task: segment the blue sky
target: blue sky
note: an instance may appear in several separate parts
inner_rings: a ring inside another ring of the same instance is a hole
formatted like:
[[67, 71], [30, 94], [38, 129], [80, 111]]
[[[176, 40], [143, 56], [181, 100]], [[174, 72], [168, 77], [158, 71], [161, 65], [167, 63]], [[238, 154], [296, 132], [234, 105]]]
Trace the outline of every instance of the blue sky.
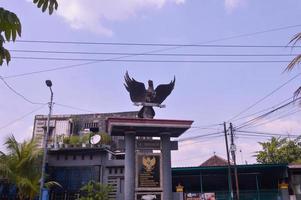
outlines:
[[[2, 6], [18, 14], [23, 26], [21, 40], [44, 40], [106, 42], [153, 43], [201, 44], [214, 40], [287, 26], [301, 24], [300, 17], [301, 2], [297, 0], [251, 0], [106, 0], [92, 0], [88, 2], [83, 0], [59, 0], [59, 10], [53, 15], [42, 14], [31, 2], [24, 0], [2, 0]], [[175, 89], [165, 102], [167, 109], [157, 109], [157, 118], [186, 119], [195, 121], [194, 126], [201, 127], [211, 124], [221, 123], [228, 120], [300, 72], [298, 68], [290, 73], [282, 73], [287, 63], [153, 63], [121, 62], [99, 62], [94, 64], [63, 70], [5, 79], [8, 83], [25, 96], [35, 102], [48, 102], [49, 92], [44, 83], [46, 79], [52, 79], [55, 96], [55, 102], [98, 112], [108, 112], [137, 110], [130, 101], [127, 93], [123, 86], [123, 76], [128, 69], [130, 75], [141, 81], [154, 80], [155, 85], [169, 82], [175, 74], [177, 80]], [[226, 54], [283, 54], [298, 53], [298, 49], [282, 48], [220, 48], [184, 47], [168, 50], [164, 47], [148, 46], [71, 45], [61, 44], [44, 44], [15, 42], [5, 45], [10, 49], [103, 52], [131, 52], [138, 53], [157, 50], [167, 53]], [[9, 134], [14, 133], [19, 140], [31, 137], [34, 113], [6, 127], [6, 125], [38, 107], [25, 101], [10, 91], [4, 84], [0, 84], [1, 97], [0, 102], [0, 142], [2, 143]], [[197, 165], [215, 153], [225, 157], [225, 151], [223, 137], [184, 142], [180, 146], [180, 150], [173, 154], [173, 165]], [[220, 45], [276, 45], [285, 46], [294, 34], [300, 32], [301, 26], [282, 30], [210, 43]], [[4, 66], [0, 68], [0, 75], [4, 77], [40, 70], [81, 63], [86, 61], [56, 61], [13, 59], [8, 67]], [[300, 122], [300, 115], [296, 114], [249, 130], [286, 134], [298, 134], [301, 129]], [[244, 114], [250, 114], [278, 103], [291, 96], [300, 83], [299, 77]], [[195, 60], [289, 60], [294, 57], [232, 57], [228, 58], [206, 57], [163, 57], [137, 56], [128, 59]], [[259, 147], [257, 143], [263, 138], [245, 138], [237, 136], [236, 141], [243, 154], [238, 153], [239, 162], [246, 160], [250, 163], [255, 162], [253, 154]], [[12, 52], [12, 56], [57, 57], [107, 59], [115, 56], [104, 55], [81, 55], [31, 54]], [[209, 130], [194, 128], [187, 132], [183, 137], [206, 134], [222, 130], [221, 125]], [[54, 114], [75, 113], [84, 113], [55, 105]], [[34, 114], [47, 114], [47, 107], [45, 107]], [[249, 119], [247, 118], [232, 123], [238, 125]]]

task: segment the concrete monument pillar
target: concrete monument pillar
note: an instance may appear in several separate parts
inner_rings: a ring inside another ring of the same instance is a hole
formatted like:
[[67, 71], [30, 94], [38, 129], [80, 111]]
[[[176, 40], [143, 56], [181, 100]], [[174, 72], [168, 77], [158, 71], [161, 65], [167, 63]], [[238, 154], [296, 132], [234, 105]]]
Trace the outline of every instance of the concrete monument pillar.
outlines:
[[133, 132], [126, 132], [125, 135], [125, 173], [124, 192], [124, 200], [134, 200], [135, 198], [135, 152], [135, 133]]
[[162, 152], [163, 178], [163, 199], [166, 200], [173, 200], [172, 185], [172, 180], [171, 161], [171, 148], [170, 135], [168, 134], [162, 134], [161, 138], [162, 146]]

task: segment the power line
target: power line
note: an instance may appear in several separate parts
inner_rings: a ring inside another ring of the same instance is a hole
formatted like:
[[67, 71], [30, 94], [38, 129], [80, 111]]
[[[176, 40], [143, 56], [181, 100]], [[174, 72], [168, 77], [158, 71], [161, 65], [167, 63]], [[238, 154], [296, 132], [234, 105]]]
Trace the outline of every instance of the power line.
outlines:
[[298, 74], [291, 78], [287, 81], [282, 84], [263, 97], [258, 100], [254, 103], [249, 106], [240, 112], [230, 119], [227, 121], [232, 121], [242, 114], [246, 112], [260, 103], [272, 95], [285, 86], [289, 83], [294, 80], [300, 76], [301, 76], [301, 73], [298, 73]]
[[280, 119], [282, 119], [289, 116], [293, 115], [301, 111], [300, 109], [298, 109], [292, 112], [290, 112], [286, 114], [282, 115], [279, 117], [272, 120], [267, 121], [262, 123], [251, 126], [248, 128], [252, 127], [252, 128], [268, 124], [269, 123], [276, 121]]
[[[188, 56], [193, 57], [285, 57], [298, 56], [299, 54], [247, 54], [210, 54], [190, 53], [149, 53], [147, 54], [142, 55], [145, 56], [163, 56], [184, 57]], [[140, 55], [140, 53], [136, 53], [130, 52], [132, 53], [124, 52], [97, 52], [77, 51], [68, 51], [48, 50], [34, 50], [20, 49], [18, 50], [10, 50], [11, 52], [24, 53], [31, 53], [52, 54], [66, 54], [87, 55], [128, 55], [135, 56]]]
[[31, 60], [38, 60], [59, 61], [85, 61], [102, 62], [106, 61], [115, 62], [132, 62], [153, 63], [287, 63], [292, 62], [289, 60], [167, 60], [141, 59], [113, 59], [109, 60], [105, 59], [85, 58], [69, 58], [49, 57], [36, 57], [26, 56], [28, 57], [20, 56], [15, 56], [11, 57], [14, 59]]
[[[264, 132], [252, 131], [238, 130], [234, 132], [245, 133], [250, 133], [255, 135], [259, 135], [274, 136], [287, 136], [287, 134], [282, 134], [272, 133]], [[295, 137], [299, 137], [300, 135], [289, 134], [290, 136]]]
[[271, 138], [272, 136], [265, 135], [261, 135], [247, 134], [237, 134], [237, 137], [240, 138]]
[[[40, 40], [18, 40], [15, 42], [26, 43], [37, 43], [56, 44], [71, 44], [98, 45], [115, 45], [122, 46], [120, 45], [131, 46], [177, 46], [175, 47], [184, 46], [197, 46], [200, 44], [174, 44], [154, 43], [122, 43], [94, 42], [89, 42], [69, 41], [60, 41]], [[274, 28], [261, 31], [252, 32], [252, 33], [243, 34], [227, 37], [222, 38], [214, 40], [208, 41], [208, 43], [210, 43], [227, 40], [234, 39], [251, 36], [257, 35], [265, 33], [279, 31], [293, 28], [300, 27], [301, 25], [301, 24], [298, 24], [294, 25], [286, 26]], [[284, 46], [282, 47], [286, 47], [288, 46]]]
[[27, 98], [23, 95], [17, 91], [10, 85], [5, 81], [3, 77], [0, 76], [0, 80], [6, 85], [6, 87], [18, 96], [20, 97], [25, 101], [32, 104], [44, 105], [47, 103], [44, 103], [34, 102]]
[[294, 98], [295, 97], [292, 97], [288, 98], [284, 100], [279, 103], [276, 104], [276, 105], [266, 108], [263, 109], [251, 114], [238, 118], [232, 121], [237, 121], [243, 119], [248, 118], [255, 115], [266, 111], [271, 109], [275, 109], [275, 107], [277, 107], [286, 102]]
[[[179, 146], [180, 147], [188, 145], [190, 145], [198, 143], [206, 142], [212, 139], [218, 138], [223, 136], [223, 134], [221, 133], [216, 135], [215, 135], [202, 138], [201, 139], [203, 140], [198, 140], [193, 142], [187, 143], [180, 143]], [[184, 142], [186, 141], [181, 141]]]
[[71, 109], [81, 111], [92, 113], [94, 113], [94, 111], [89, 110], [77, 107], [64, 104], [58, 103], [54, 103], [58, 106], [65, 107]]
[[[210, 45], [204, 44], [183, 44], [177, 43], [179, 44], [165, 43], [116, 43], [96, 42], [82, 42], [54, 41], [49, 41], [43, 40], [45, 41], [39, 40], [19, 40], [16, 42], [22, 42], [33, 43], [37, 43], [58, 44], [66, 44], [87, 45], [103, 45], [124, 46], [148, 46], [169, 47], [193, 47], [214, 48], [296, 48], [301, 48], [301, 46], [285, 45], [245, 45], [225, 44], [214, 44]], [[212, 42], [211, 40], [210, 43]]]
[[[257, 35], [265, 33], [283, 30], [297, 27], [301, 26], [301, 24], [296, 24], [298, 25], [293, 25], [264, 30], [250, 33], [237, 35], [228, 37], [221, 38], [204, 42], [201, 44], [211, 43], [228, 40], [240, 38]], [[83, 66], [90, 65], [98, 63], [99, 62], [94, 61], [93, 62], [77, 63], [79, 64], [66, 65], [59, 67], [55, 67], [50, 69], [44, 70], [34, 71], [27, 73], [18, 74], [9, 76], [2, 78], [14, 78], [26, 76], [35, 74], [48, 72], [53, 71], [68, 69]], [[178, 46], [176, 47], [167, 48], [163, 49], [159, 49], [150, 51], [142, 52], [140, 55], [158, 52], [162, 52], [175, 49], [182, 48]], [[124, 59], [122, 58], [133, 57], [129, 55], [130, 56], [125, 56], [117, 57], [105, 60], [105, 61], [109, 61], [115, 59]], [[22, 42], [26, 43], [30, 42], [34, 42], [38, 43], [43, 41], [20, 40], [19, 40], [16, 41], [18, 42]], [[51, 41], [45, 41], [47, 43]]]
[[301, 99], [301, 97], [294, 99], [291, 101], [283, 105], [277, 107], [272, 110], [261, 115], [245, 122], [237, 127], [236, 129], [240, 129], [247, 126], [250, 126], [250, 124], [262, 119], [267, 116], [273, 113], [290, 105]]
[[41, 106], [29, 112], [14, 120], [13, 120], [6, 124], [0, 127], [0, 131], [1, 130], [11, 125], [12, 125], [17, 122], [34, 113], [38, 111], [39, 110], [40, 110], [46, 106], [44, 105]]
[[179, 141], [177, 142], [184, 142], [184, 141], [196, 139], [205, 137], [218, 135], [224, 132], [221, 131], [219, 132], [218, 132], [206, 134], [201, 135], [197, 136], [189, 137], [177, 140]]
[[[252, 127], [259, 123], [263, 123], [262, 122], [263, 119], [271, 114], [275, 113], [273, 112], [269, 113], [266, 113], [262, 115], [252, 119], [236, 127], [237, 130], [241, 130], [239, 129], [247, 127]], [[280, 115], [284, 113], [291, 112], [293, 110], [295, 110], [294, 106], [293, 108], [288, 111], [278, 113], [280, 114]]]

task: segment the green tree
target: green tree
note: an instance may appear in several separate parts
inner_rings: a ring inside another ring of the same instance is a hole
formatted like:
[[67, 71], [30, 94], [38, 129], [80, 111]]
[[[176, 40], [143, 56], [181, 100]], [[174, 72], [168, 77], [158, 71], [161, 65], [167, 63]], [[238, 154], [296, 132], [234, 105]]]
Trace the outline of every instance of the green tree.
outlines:
[[81, 188], [82, 194], [79, 200], [109, 200], [109, 194], [112, 190], [112, 186], [93, 181], [89, 181], [88, 183]]
[[262, 148], [262, 150], [258, 151], [256, 155], [255, 154], [258, 163], [266, 164], [279, 163], [292, 163], [300, 160], [301, 158], [301, 147], [299, 146], [300, 138], [294, 139], [295, 140], [290, 140], [287, 138], [277, 138], [273, 137], [267, 142], [259, 142]]
[[[18, 197], [20, 200], [27, 199], [32, 200], [38, 195], [39, 191], [39, 181], [41, 177], [41, 172], [40, 174], [41, 166], [41, 158], [42, 152], [37, 143], [36, 140], [31, 140], [20, 143], [17, 142], [14, 136], [11, 136], [6, 140], [5, 145], [8, 153], [0, 152], [0, 176], [5, 177], [9, 182], [17, 187]], [[45, 185], [48, 187], [59, 184], [55, 182], [49, 182]]]
[[[10, 62], [11, 58], [9, 51], [3, 46], [6, 40], [7, 41], [15, 41], [17, 37], [17, 36], [21, 37], [22, 28], [20, 20], [15, 13], [9, 11], [1, 7], [0, 8], [0, 65], [2, 65], [5, 59], [7, 64]], [[33, 0], [33, 3], [36, 4], [38, 8], [41, 8], [42, 12], [44, 12], [48, 9], [50, 15], [53, 13], [54, 9], [57, 10], [58, 6], [57, 0]]]

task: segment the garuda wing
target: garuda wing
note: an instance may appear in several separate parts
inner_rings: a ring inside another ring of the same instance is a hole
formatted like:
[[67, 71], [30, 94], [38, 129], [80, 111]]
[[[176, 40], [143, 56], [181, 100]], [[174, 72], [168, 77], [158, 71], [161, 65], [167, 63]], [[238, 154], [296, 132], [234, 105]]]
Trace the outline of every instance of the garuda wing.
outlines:
[[175, 84], [175, 78], [174, 76], [174, 80], [173, 80], [168, 84], [162, 84], [158, 86], [157, 87], [155, 90], [156, 94], [155, 99], [154, 97], [153, 103], [156, 103], [161, 104], [170, 94], [174, 88]]
[[130, 93], [130, 97], [132, 102], [145, 102], [146, 95], [146, 91], [145, 86], [143, 83], [137, 81], [133, 78], [130, 78], [128, 72], [126, 72], [125, 77], [125, 81], [124, 85], [129, 93]]

